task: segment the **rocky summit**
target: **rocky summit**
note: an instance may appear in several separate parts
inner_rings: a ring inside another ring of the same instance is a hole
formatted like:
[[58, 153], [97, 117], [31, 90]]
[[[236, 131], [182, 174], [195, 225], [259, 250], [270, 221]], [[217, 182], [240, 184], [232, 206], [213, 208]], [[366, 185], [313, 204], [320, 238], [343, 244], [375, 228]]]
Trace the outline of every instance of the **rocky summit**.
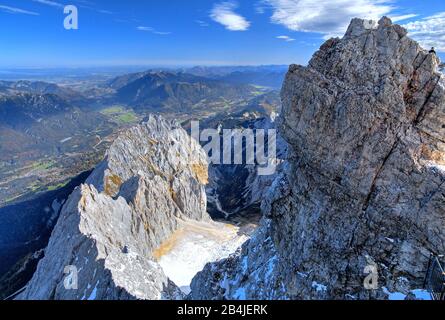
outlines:
[[[421, 288], [431, 253], [445, 253], [445, 79], [438, 69], [440, 63], [434, 52], [426, 51], [407, 35], [407, 30], [383, 17], [378, 23], [357, 19], [352, 21], [344, 37], [328, 40], [313, 57], [307, 67], [291, 65], [282, 90], [283, 106], [279, 121], [281, 135], [289, 144], [289, 162], [277, 177], [262, 204], [264, 220], [256, 235], [236, 254], [225, 260], [210, 264], [193, 279], [191, 298], [199, 299], [387, 299], [394, 293], [400, 293], [408, 298], [414, 298], [413, 292]], [[369, 270], [374, 270], [376, 282], [369, 288], [365, 280]]]
[[191, 139], [181, 127], [160, 117], [150, 116], [146, 122], [122, 133], [112, 145], [105, 159], [93, 172], [84, 184], [77, 188], [65, 203], [49, 244], [34, 276], [18, 299], [72, 299], [79, 300], [126, 299], [173, 299], [184, 298], [179, 288], [166, 277], [162, 269], [154, 260], [153, 251], [177, 229], [179, 220], [207, 221], [205, 185], [207, 181], [207, 166], [206, 157], [198, 143]]

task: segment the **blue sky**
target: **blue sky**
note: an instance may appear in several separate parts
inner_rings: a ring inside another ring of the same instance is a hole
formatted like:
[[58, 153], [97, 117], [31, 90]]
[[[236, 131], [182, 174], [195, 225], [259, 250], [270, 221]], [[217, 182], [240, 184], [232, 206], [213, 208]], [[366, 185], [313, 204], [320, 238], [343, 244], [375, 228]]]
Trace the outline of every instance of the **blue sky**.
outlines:
[[[124, 0], [0, 0], [0, 67], [50, 67], [132, 65], [170, 66], [187, 65], [242, 65], [306, 63], [313, 53], [328, 37], [341, 35], [352, 17], [376, 18], [387, 14], [400, 24], [406, 26], [410, 33], [426, 47], [435, 46], [438, 51], [445, 52], [445, 1], [439, 0], [255, 0], [222, 1], [202, 0]], [[63, 26], [64, 15], [63, 6], [69, 4], [77, 5], [79, 12], [79, 30], [65, 30]]]

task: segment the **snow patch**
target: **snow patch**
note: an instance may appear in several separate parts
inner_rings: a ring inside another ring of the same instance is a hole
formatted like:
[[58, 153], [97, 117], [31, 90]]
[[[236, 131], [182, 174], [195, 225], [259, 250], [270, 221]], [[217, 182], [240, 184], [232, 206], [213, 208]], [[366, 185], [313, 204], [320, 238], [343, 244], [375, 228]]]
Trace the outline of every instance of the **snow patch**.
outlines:
[[238, 300], [246, 300], [246, 293], [245, 288], [238, 288], [234, 294], [234, 298]]
[[267, 269], [265, 279], [269, 279], [271, 276], [273, 272], [277, 261], [278, 261], [278, 257], [276, 255], [269, 260]]
[[[417, 289], [410, 291], [416, 298], [418, 300], [432, 300], [431, 296], [429, 292], [423, 289]], [[385, 287], [381, 288], [383, 289], [384, 293], [388, 295], [388, 299], [391, 300], [405, 300], [407, 296], [407, 295], [404, 294], [400, 292], [389, 292], [389, 290]]]
[[411, 293], [415, 295], [416, 299], [421, 300], [432, 300], [430, 293], [426, 290], [422, 289], [416, 289], [411, 291]]
[[388, 295], [388, 299], [396, 301], [405, 300], [406, 296], [406, 295], [400, 292], [389, 292], [389, 290], [385, 287], [381, 288], [383, 289], [384, 293]]
[[391, 243], [394, 243], [396, 241], [394, 239], [386, 237], [385, 239]]
[[89, 297], [88, 300], [96, 300], [97, 294], [97, 287], [99, 283], [98, 281], [97, 283]]
[[61, 145], [62, 144], [71, 140], [72, 140], [72, 137], [67, 137], [69, 138], [66, 138], [62, 140], [60, 140]]
[[318, 292], [326, 292], [327, 290], [327, 286], [326, 286], [322, 284], [320, 284], [315, 281], [313, 281], [312, 284], [312, 288], [313, 288]]
[[247, 236], [238, 234], [239, 228], [226, 224], [214, 222], [201, 222], [188, 220], [180, 222], [180, 229], [173, 234], [167, 241], [169, 250], [165, 252], [158, 258], [158, 262], [167, 276], [187, 295], [190, 291], [190, 283], [194, 276], [204, 268], [207, 263], [218, 261], [227, 257], [235, 252], [248, 238]]

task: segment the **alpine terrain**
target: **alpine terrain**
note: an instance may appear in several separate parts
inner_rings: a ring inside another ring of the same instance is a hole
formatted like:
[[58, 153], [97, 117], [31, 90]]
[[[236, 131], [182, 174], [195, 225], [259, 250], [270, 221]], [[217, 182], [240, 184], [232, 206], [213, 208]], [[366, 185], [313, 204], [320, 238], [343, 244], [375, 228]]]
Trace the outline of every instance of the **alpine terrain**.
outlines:
[[[3, 271], [10, 271], [2, 281], [15, 299], [60, 300], [154, 300], [337, 299], [422, 299], [426, 297], [423, 285], [431, 254], [445, 254], [445, 78], [439, 69], [440, 61], [434, 50], [428, 51], [408, 36], [406, 29], [385, 17], [376, 22], [354, 18], [343, 38], [331, 38], [324, 43], [306, 66], [290, 65], [279, 97], [275, 88], [283, 75], [281, 68], [195, 68], [184, 70], [150, 70], [105, 79], [91, 88], [73, 90], [40, 82], [0, 82], [0, 149], [21, 157], [0, 156], [0, 175], [9, 178], [4, 187], [12, 197], [18, 169], [34, 168], [39, 173], [67, 158], [74, 159], [73, 152], [94, 150], [88, 158], [94, 169], [63, 185], [64, 189], [38, 205], [32, 221], [42, 232], [22, 227], [15, 233], [5, 229], [1, 244], [14, 254]], [[195, 141], [190, 134], [190, 121], [199, 119], [202, 129], [217, 129], [221, 136], [225, 129], [278, 129], [276, 152], [272, 159], [277, 169], [275, 174], [260, 176], [257, 164], [211, 164], [202, 141]], [[14, 167], [26, 156], [33, 161], [47, 161], [37, 165], [24, 161], [19, 168]], [[5, 222], [13, 215], [0, 215]], [[22, 142], [7, 139], [6, 133]], [[39, 238], [38, 245], [27, 245]]]

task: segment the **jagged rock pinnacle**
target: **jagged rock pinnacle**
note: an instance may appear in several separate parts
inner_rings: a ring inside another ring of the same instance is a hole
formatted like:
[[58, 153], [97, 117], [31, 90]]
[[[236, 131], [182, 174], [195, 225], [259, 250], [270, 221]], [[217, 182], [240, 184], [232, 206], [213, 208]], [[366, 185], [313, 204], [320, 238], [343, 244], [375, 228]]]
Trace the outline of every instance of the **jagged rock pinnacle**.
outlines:
[[[206, 212], [206, 198], [204, 184], [206, 179], [207, 165], [205, 153], [195, 140], [191, 139], [180, 126], [151, 115], [146, 122], [122, 133], [111, 146], [104, 161], [95, 169], [85, 184], [75, 190], [64, 206], [45, 253], [45, 257], [40, 262], [36, 272], [19, 299], [98, 299], [173, 299], [182, 298], [180, 291], [165, 275], [161, 268], [153, 259], [153, 251], [177, 229], [179, 219], [206, 220], [210, 219]], [[77, 278], [77, 288], [66, 287], [67, 277]]]
[[[307, 67], [291, 65], [282, 90], [283, 109], [280, 118], [280, 132], [290, 146], [290, 167], [276, 179], [262, 207], [267, 218], [256, 237], [246, 244], [240, 254], [206, 268], [192, 283], [192, 296], [197, 299], [218, 298], [237, 299], [241, 297], [253, 299], [354, 299], [387, 298], [389, 292], [400, 292], [406, 295], [422, 287], [430, 252], [445, 254], [445, 84], [443, 75], [438, 70], [439, 61], [436, 55], [425, 50], [407, 36], [406, 30], [383, 17], [377, 24], [355, 18], [342, 39], [329, 39], [314, 55]], [[374, 290], [364, 287], [365, 267], [371, 265], [376, 268], [378, 281]], [[199, 291], [205, 282], [208, 289]]]

